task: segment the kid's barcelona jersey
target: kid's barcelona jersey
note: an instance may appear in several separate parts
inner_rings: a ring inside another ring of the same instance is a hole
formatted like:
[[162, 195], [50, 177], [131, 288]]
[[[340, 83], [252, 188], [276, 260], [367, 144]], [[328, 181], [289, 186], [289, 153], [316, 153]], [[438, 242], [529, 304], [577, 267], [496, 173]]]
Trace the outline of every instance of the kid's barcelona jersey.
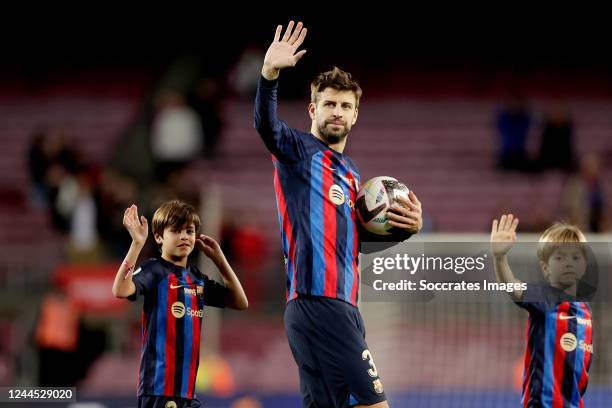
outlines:
[[286, 269], [286, 296], [288, 301], [302, 295], [321, 296], [343, 300], [355, 306], [357, 302], [359, 282], [358, 264], [359, 240], [354, 205], [359, 185], [359, 173], [355, 164], [349, 157], [334, 150], [310, 133], [306, 133], [291, 128], [277, 118], [277, 81], [268, 81], [262, 78], [258, 88], [255, 107], [255, 125], [266, 146], [271, 153], [274, 170], [274, 184]]
[[133, 279], [137, 292], [128, 298], [135, 301], [140, 295], [144, 296], [144, 303], [142, 315], [142, 344], [138, 388], [138, 395], [149, 395], [175, 397], [190, 399], [195, 398], [194, 389], [199, 360], [200, 336], [205, 306], [224, 307], [226, 287], [208, 278], [192, 265], [183, 268], [160, 258], [147, 261], [134, 272]]
[[527, 331], [527, 344], [524, 360], [524, 374], [522, 398], [522, 407], [574, 408], [583, 406], [582, 397], [587, 387], [589, 370], [593, 354], [593, 333], [591, 311], [589, 304], [584, 302], [572, 301], [560, 290], [549, 286], [529, 285], [523, 296], [523, 302], [516, 303], [529, 312]]

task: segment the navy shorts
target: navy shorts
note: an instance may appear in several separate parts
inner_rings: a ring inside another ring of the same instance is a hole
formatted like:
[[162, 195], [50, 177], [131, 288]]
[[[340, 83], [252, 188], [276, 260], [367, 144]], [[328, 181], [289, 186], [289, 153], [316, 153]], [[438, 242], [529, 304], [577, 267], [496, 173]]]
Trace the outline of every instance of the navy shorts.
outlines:
[[150, 395], [141, 395], [138, 399], [138, 408], [198, 408], [202, 406], [197, 399], [186, 399], [175, 397], [160, 396]]
[[341, 300], [321, 297], [306, 297], [300, 294], [297, 299], [290, 301], [286, 306], [284, 318], [286, 332], [291, 350], [299, 369], [300, 385], [304, 408], [348, 407], [359, 404], [372, 405], [386, 400], [382, 384], [372, 357], [365, 340], [364, 322], [358, 309]]

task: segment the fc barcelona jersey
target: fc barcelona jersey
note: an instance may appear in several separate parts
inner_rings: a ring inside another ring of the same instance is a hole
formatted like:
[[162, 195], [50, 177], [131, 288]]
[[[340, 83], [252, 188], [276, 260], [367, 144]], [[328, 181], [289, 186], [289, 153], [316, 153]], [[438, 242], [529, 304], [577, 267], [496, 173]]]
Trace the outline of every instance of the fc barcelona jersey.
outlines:
[[142, 315], [142, 344], [138, 388], [138, 395], [150, 395], [176, 397], [190, 399], [195, 398], [194, 389], [199, 360], [200, 335], [204, 312], [204, 306], [224, 307], [226, 287], [206, 277], [194, 265], [188, 265], [186, 269], [160, 258], [149, 260], [136, 269], [133, 275], [136, 293], [128, 298], [133, 301], [139, 296], [145, 296]]

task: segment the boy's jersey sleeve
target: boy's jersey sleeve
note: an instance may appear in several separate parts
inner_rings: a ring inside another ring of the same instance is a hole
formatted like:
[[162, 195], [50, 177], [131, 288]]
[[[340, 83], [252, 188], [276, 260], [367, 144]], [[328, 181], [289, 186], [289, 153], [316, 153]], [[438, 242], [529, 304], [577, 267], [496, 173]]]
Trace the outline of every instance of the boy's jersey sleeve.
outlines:
[[132, 279], [136, 289], [135, 293], [126, 298], [129, 300], [134, 301], [141, 295], [145, 295], [152, 290], [159, 281], [160, 275], [155, 266], [154, 260], [150, 260], [137, 267], [132, 275]]
[[203, 275], [204, 287], [204, 304], [208, 306], [216, 307], [224, 309], [228, 290], [225, 286], [218, 282], [209, 278], [205, 275]]
[[289, 127], [286, 123], [280, 120], [277, 116], [278, 80], [269, 81], [261, 77], [258, 85], [255, 102], [254, 119], [255, 128], [256, 128], [268, 150], [280, 161], [286, 163], [294, 163], [299, 161], [305, 156], [303, 142], [298, 131]]

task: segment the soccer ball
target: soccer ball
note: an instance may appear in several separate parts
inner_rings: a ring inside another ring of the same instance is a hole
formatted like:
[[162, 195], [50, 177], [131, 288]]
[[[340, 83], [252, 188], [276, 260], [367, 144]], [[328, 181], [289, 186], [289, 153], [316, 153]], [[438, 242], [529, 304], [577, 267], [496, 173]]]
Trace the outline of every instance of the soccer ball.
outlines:
[[357, 196], [355, 205], [358, 219], [363, 227], [370, 232], [379, 235], [392, 235], [394, 227], [390, 226], [387, 221], [386, 211], [400, 196], [408, 198], [409, 190], [405, 185], [394, 178], [385, 176], [381, 176], [370, 179], [360, 189]]

